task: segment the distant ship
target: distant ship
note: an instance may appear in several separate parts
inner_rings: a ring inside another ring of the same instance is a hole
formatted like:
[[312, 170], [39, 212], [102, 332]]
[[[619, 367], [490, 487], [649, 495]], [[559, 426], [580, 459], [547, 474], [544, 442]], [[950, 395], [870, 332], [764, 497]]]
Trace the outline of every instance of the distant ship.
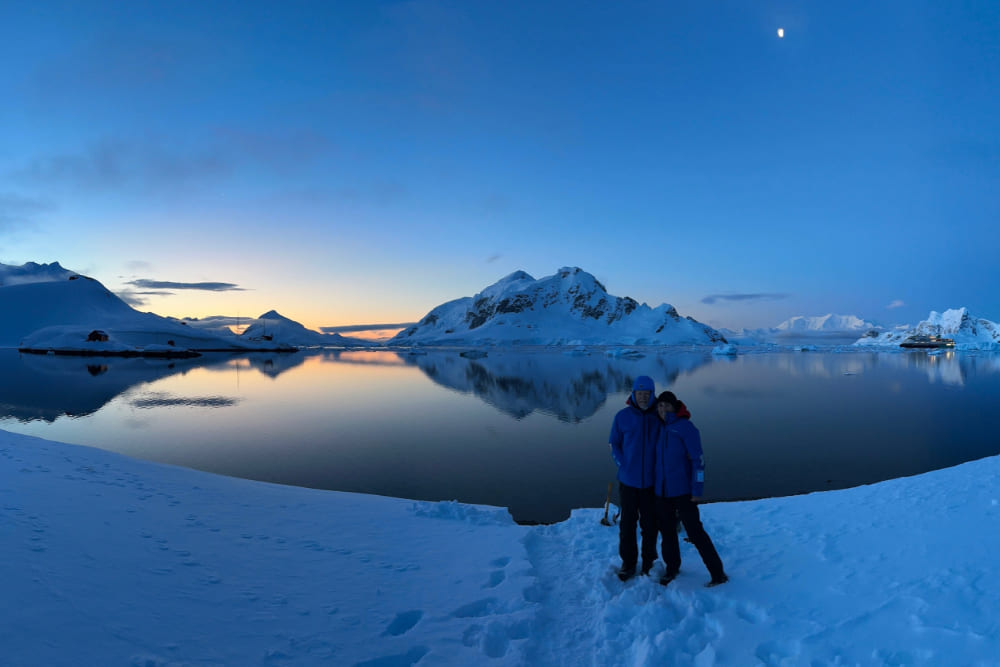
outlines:
[[955, 343], [953, 339], [949, 338], [944, 338], [937, 335], [916, 335], [908, 338], [899, 345], [903, 348], [951, 348], [955, 347]]

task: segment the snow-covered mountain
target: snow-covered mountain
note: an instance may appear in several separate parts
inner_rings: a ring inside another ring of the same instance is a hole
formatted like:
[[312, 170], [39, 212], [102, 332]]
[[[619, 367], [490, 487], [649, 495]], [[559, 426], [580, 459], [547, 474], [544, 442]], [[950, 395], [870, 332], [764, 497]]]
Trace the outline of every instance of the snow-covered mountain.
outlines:
[[691, 318], [681, 317], [671, 305], [663, 304], [653, 309], [628, 297], [612, 297], [594, 276], [578, 268], [567, 266], [553, 275], [536, 280], [524, 271], [516, 271], [475, 295], [454, 300], [436, 307], [414, 326], [404, 330], [388, 341], [390, 345], [432, 344], [447, 345], [506, 344], [545, 345], [600, 344], [627, 345], [712, 344], [726, 341], [718, 331]]
[[269, 341], [304, 347], [319, 346], [370, 347], [377, 345], [377, 343], [361, 339], [345, 337], [339, 334], [324, 334], [308, 329], [301, 324], [279, 314], [274, 309], [263, 314], [258, 318], [241, 334], [240, 338], [249, 341]]
[[719, 329], [727, 339], [740, 345], [808, 343], [812, 342], [830, 344], [847, 344], [853, 342], [859, 335], [873, 330], [880, 331], [879, 327], [873, 323], [853, 315], [844, 315], [829, 314], [821, 316], [797, 316], [790, 318], [771, 328], [747, 329]]
[[262, 348], [275, 346], [242, 341], [234, 336], [224, 337], [155, 314], [136, 311], [96, 280], [64, 269], [56, 263], [50, 264], [27, 263], [21, 266], [0, 265], [0, 276], [6, 281], [0, 288], [0, 347], [17, 347], [27, 340], [34, 347], [66, 348], [66, 340], [77, 338], [85, 345], [88, 333], [96, 329], [108, 334], [109, 344], [101, 348], [118, 351], [123, 347], [145, 348], [155, 346], [197, 350]]
[[877, 325], [853, 315], [842, 315], [828, 314], [821, 316], [811, 317], [799, 316], [793, 317], [777, 325], [774, 330], [778, 332], [792, 332], [796, 333], [815, 332], [863, 332], [873, 329]]
[[914, 327], [888, 332], [878, 335], [865, 335], [855, 342], [856, 346], [883, 347], [897, 347], [908, 338], [912, 336], [929, 336], [934, 335], [954, 339], [956, 349], [968, 349], [995, 350], [1000, 349], [1000, 324], [974, 316], [964, 307], [946, 310], [942, 314], [932, 310], [927, 319]]

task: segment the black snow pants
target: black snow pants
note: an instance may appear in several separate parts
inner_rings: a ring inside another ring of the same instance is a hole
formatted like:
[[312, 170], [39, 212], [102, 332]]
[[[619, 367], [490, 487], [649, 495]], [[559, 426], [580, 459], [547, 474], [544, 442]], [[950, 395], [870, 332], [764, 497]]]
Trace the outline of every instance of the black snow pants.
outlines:
[[662, 553], [667, 573], [675, 573], [680, 570], [681, 558], [675, 516], [679, 518], [690, 541], [697, 549], [712, 578], [719, 579], [725, 575], [723, 565], [711, 539], [704, 529], [697, 504], [693, 502], [690, 495], [672, 497], [655, 497], [656, 511], [659, 521], [659, 531], [662, 536]]
[[637, 523], [641, 531], [642, 555], [643, 571], [648, 570], [657, 559], [656, 541], [657, 533], [656, 509], [655, 502], [656, 498], [652, 487], [641, 489], [619, 482], [619, 492], [621, 508], [619, 552], [624, 568], [635, 568], [639, 554], [636, 531]]

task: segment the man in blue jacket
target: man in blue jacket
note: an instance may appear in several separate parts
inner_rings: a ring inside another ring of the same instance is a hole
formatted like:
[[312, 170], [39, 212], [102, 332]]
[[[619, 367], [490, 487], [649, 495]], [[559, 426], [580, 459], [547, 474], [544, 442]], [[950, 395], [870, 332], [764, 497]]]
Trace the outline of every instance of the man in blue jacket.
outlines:
[[617, 576], [624, 581], [634, 576], [639, 554], [636, 532], [637, 522], [641, 531], [642, 545], [642, 574], [647, 575], [657, 558], [657, 528], [654, 489], [655, 446], [659, 436], [660, 421], [653, 403], [654, 383], [649, 376], [640, 376], [635, 379], [632, 392], [625, 407], [616, 414], [611, 430], [609, 442], [614, 460], [618, 467], [619, 492], [621, 511], [619, 548], [622, 564]]

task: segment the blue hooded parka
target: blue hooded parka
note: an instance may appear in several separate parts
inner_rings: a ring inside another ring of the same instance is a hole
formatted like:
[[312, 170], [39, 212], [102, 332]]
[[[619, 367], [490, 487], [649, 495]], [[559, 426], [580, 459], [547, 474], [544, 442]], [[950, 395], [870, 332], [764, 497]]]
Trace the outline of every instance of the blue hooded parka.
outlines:
[[[639, 488], [649, 488], [654, 486], [655, 449], [661, 427], [661, 423], [657, 415], [653, 380], [647, 376], [640, 376], [634, 381], [632, 393], [627, 401], [627, 406], [618, 412], [614, 419], [609, 439], [613, 458], [618, 467], [618, 481], [628, 486]], [[639, 409], [635, 400], [635, 391], [651, 391], [649, 407], [644, 411]]]
[[667, 413], [655, 446], [655, 495], [662, 497], [675, 497], [689, 494], [695, 497], [703, 496], [705, 465], [699, 430], [689, 421], [690, 414], [681, 402], [678, 413]]

